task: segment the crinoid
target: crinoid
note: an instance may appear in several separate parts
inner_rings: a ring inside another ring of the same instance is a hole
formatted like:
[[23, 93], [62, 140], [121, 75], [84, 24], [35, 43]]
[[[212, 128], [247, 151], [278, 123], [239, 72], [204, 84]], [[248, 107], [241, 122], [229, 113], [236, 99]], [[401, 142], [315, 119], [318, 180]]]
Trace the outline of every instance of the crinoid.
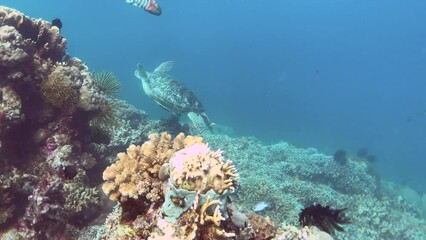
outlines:
[[302, 226], [316, 226], [321, 230], [330, 234], [334, 234], [334, 230], [341, 231], [345, 230], [338, 224], [346, 224], [350, 223], [350, 219], [346, 217], [344, 212], [347, 208], [341, 209], [333, 209], [328, 206], [324, 207], [319, 204], [315, 204], [317, 205], [312, 205], [303, 209], [299, 215], [299, 221]]
[[92, 72], [91, 75], [92, 79], [96, 85], [99, 89], [100, 90], [107, 95], [114, 98], [118, 97], [120, 88], [120, 84], [116, 76], [111, 72], [105, 71], [101, 71], [103, 72]]

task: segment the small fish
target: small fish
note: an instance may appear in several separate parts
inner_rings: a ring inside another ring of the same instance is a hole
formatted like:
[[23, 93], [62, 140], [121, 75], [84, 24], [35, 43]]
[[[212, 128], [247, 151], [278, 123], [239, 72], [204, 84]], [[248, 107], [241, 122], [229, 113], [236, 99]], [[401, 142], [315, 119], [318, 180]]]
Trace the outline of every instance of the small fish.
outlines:
[[262, 201], [257, 203], [252, 207], [252, 210], [255, 212], [262, 212], [272, 208], [272, 205], [269, 203]]
[[155, 0], [126, 0], [126, 2], [131, 4], [137, 7], [144, 9], [145, 11], [157, 16], [161, 15], [162, 13], [161, 7], [159, 5]]

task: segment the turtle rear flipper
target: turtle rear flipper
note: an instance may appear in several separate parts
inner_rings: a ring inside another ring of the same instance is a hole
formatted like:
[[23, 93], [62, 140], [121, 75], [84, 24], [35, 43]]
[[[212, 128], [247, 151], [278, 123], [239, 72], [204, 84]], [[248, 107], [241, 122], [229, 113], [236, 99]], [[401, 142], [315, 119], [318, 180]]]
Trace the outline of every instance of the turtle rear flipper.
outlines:
[[159, 72], [163, 73], [167, 73], [168, 72], [173, 68], [174, 64], [174, 62], [172, 61], [168, 61], [164, 62], [157, 67], [154, 71], [155, 73], [159, 73]]
[[211, 123], [207, 116], [204, 112], [200, 114], [198, 113], [192, 112], [188, 112], [187, 115], [189, 117], [193, 124], [196, 129], [201, 130], [206, 130], [207, 127], [210, 130], [212, 130], [213, 123]]

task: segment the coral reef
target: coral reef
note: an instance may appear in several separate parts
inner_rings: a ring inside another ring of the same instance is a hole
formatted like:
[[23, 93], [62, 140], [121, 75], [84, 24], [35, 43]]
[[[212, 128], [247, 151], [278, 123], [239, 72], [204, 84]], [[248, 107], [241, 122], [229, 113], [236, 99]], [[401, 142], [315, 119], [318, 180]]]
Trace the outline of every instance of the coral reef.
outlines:
[[[182, 132], [173, 139], [170, 134], [163, 133], [160, 135], [151, 133], [150, 139], [140, 146], [132, 145], [127, 149], [127, 153], [119, 153], [117, 162], [106, 168], [103, 175], [105, 182], [102, 188], [112, 200], [119, 200], [123, 208], [122, 219], [131, 219], [129, 211], [139, 205], [138, 214], [132, 213], [136, 218], [132, 219], [134, 231], [138, 237], [153, 239], [225, 239], [236, 235], [231, 232], [226, 232], [222, 222], [228, 219], [227, 202], [229, 194], [233, 192], [238, 184], [238, 176], [235, 168], [230, 161], [224, 161], [220, 150], [212, 152], [207, 145], [203, 143], [201, 137], [185, 136]], [[146, 223], [141, 225], [135, 223]]]
[[[0, 6], [0, 239], [236, 239], [277, 239], [330, 240], [331, 236], [315, 227], [299, 226], [299, 214], [302, 208], [319, 202], [340, 209], [348, 206], [346, 212], [353, 222], [345, 227], [345, 232], [335, 232], [336, 239], [425, 239], [425, 197], [406, 186], [400, 186], [379, 180], [365, 152], [362, 159], [348, 156], [342, 165], [313, 148], [303, 149], [284, 142], [266, 145], [253, 137], [232, 137], [223, 134], [203, 132], [201, 137], [184, 136], [189, 132], [188, 126], [179, 124], [177, 118], [153, 121], [148, 119], [148, 114], [116, 98], [118, 86], [111, 75], [95, 75], [78, 59], [65, 54], [67, 40], [60, 33], [58, 27], [40, 19], [32, 19], [12, 9]], [[259, 202], [267, 202], [272, 206], [257, 214], [251, 211], [253, 205]], [[99, 186], [103, 181], [102, 176], [106, 180], [102, 188], [109, 196], [104, 195]]]
[[[0, 10], [0, 26], [10, 26], [17, 30], [20, 34], [17, 39], [19, 43], [8, 41], [13, 47], [3, 48], [9, 45], [3, 45], [1, 51], [7, 54], [1, 54], [2, 57], [0, 61], [2, 66], [13, 67], [24, 61], [34, 55], [38, 58], [49, 59], [54, 62], [60, 61], [64, 57], [67, 42], [65, 38], [61, 36], [57, 27], [52, 27], [50, 23], [40, 19], [31, 19], [21, 13], [9, 8], [2, 7]], [[9, 40], [14, 39], [9, 35], [2, 35], [2, 40], [9, 38]], [[24, 49], [22, 48], [23, 44], [27, 45]]]
[[60, 33], [58, 28], [41, 19], [32, 19], [17, 11], [4, 7], [0, 7], [0, 168], [0, 184], [2, 205], [0, 209], [0, 233], [9, 228], [8, 234], [14, 239], [53, 239], [59, 236], [69, 239], [75, 238], [75, 230], [97, 216], [100, 202], [98, 192], [89, 180], [87, 172], [93, 171], [98, 162], [86, 146], [97, 141], [97, 136], [87, 134], [91, 128], [90, 121], [92, 114], [110, 104], [108, 98], [94, 83], [87, 67], [78, 59], [65, 54], [67, 40]]
[[412, 205], [397, 193], [400, 187], [394, 187], [387, 191], [394, 194], [383, 193], [383, 186], [372, 174], [366, 161], [355, 161], [348, 157], [345, 166], [334, 161], [333, 157], [322, 154], [313, 148], [302, 149], [283, 142], [270, 145], [265, 145], [251, 137], [239, 137], [235, 138], [223, 135], [205, 133], [203, 137], [211, 147], [223, 149], [227, 157], [232, 159], [239, 172], [241, 188], [238, 195], [233, 202], [243, 208], [243, 213], [247, 213], [258, 201], [265, 201], [271, 203], [273, 208], [265, 211], [262, 215], [270, 216], [273, 221], [287, 224], [284, 226], [280, 226], [275, 239], [318, 239], [319, 235], [325, 236], [319, 239], [331, 239], [322, 232], [316, 232], [310, 228], [299, 228], [290, 226], [298, 226], [298, 215], [303, 207], [320, 202], [326, 205], [334, 206], [338, 209], [348, 207], [347, 214], [353, 222], [345, 227], [346, 232], [335, 232], [336, 239], [424, 239], [424, 227], [426, 223], [418, 207]]
[[168, 161], [175, 152], [187, 146], [196, 142], [200, 142], [201, 138], [186, 137], [182, 134], [178, 135], [172, 142], [171, 135], [164, 133], [161, 136], [154, 134], [149, 135], [150, 140], [142, 145], [138, 146], [132, 145], [127, 149], [127, 153], [120, 153], [116, 156], [120, 159], [106, 169], [103, 174], [103, 178], [106, 182], [102, 187], [105, 193], [108, 194], [111, 200], [119, 200], [124, 203], [129, 198], [138, 199], [141, 195], [151, 202], [155, 202], [164, 197], [162, 188], [163, 182], [159, 177], [159, 173], [162, 165], [168, 162]]

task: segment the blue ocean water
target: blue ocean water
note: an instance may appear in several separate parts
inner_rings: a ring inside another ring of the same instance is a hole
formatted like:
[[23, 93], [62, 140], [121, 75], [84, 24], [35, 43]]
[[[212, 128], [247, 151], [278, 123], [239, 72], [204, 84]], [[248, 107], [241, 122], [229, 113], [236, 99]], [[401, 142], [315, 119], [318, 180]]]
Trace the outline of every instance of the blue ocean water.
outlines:
[[214, 122], [232, 127], [239, 135], [252, 135], [268, 142], [283, 140], [305, 147], [313, 146], [332, 155], [338, 147], [355, 154], [359, 147], [366, 147], [377, 156], [376, 167], [383, 177], [410, 185], [421, 191], [426, 190], [424, 175], [426, 167], [426, 29], [423, 24], [426, 20], [426, 2], [421, 0], [400, 1], [396, 0], [275, 0], [265, 1], [243, 0], [184, 0], [158, 0], [163, 10], [162, 16], [156, 17], [128, 4], [124, 0], [104, 1], [97, 0], [87, 1], [80, 0], [66, 1], [40, 0], [36, 2], [17, 0], [2, 0], [0, 4], [15, 8], [33, 17], [47, 19], [60, 18], [64, 24], [63, 33], [68, 38], [68, 53], [85, 61], [92, 70], [110, 70], [117, 74], [122, 83], [122, 98], [149, 113], [152, 118], [160, 118], [169, 115], [143, 94], [140, 84], [133, 75], [136, 63], [140, 62], [150, 71], [163, 61], [174, 60], [177, 64], [171, 73], [194, 91], [204, 104], [207, 113]]

